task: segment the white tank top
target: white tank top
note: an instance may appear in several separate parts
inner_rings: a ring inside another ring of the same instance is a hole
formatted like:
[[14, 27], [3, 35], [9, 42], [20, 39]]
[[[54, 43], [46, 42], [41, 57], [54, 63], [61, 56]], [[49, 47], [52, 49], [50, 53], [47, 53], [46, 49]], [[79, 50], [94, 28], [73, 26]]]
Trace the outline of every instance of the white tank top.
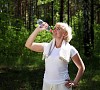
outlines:
[[59, 54], [60, 48], [57, 48], [55, 46], [52, 52], [49, 56], [49, 57], [45, 59], [45, 68], [44, 81], [50, 83], [56, 83], [57, 84], [65, 82], [66, 79], [69, 79], [68, 68], [68, 63], [63, 61], [60, 59], [59, 58]]

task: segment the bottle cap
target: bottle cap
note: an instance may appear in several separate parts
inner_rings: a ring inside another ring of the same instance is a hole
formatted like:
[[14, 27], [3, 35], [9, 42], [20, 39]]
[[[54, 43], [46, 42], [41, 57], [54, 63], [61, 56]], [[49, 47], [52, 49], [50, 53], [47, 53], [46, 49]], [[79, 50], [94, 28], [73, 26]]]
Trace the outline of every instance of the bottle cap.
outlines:
[[41, 25], [44, 21], [40, 19], [38, 19], [37, 22], [37, 24]]

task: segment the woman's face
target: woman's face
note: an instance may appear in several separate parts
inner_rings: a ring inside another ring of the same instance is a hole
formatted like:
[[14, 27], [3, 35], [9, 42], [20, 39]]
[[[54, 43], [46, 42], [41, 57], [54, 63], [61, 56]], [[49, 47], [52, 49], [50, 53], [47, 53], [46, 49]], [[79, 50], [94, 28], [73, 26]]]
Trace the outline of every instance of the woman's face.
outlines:
[[54, 30], [53, 29], [53, 34], [54, 38], [59, 38], [59, 39], [63, 37], [64, 37], [64, 36], [66, 33], [67, 32], [63, 30], [60, 26], [61, 25], [56, 24]]

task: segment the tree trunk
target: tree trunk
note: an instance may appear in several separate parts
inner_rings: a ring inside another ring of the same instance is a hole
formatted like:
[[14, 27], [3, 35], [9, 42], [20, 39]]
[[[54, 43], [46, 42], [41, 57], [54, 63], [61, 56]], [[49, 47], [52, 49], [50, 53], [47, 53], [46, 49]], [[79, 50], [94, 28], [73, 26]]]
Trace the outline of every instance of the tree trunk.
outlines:
[[94, 47], [94, 28], [93, 30], [94, 22], [94, 0], [91, 0], [91, 24], [90, 28], [91, 32], [91, 46], [93, 50]]
[[70, 4], [69, 6], [69, 0], [68, 1], [68, 10], [67, 8], [68, 16], [68, 22], [67, 20], [69, 26], [69, 8]]
[[53, 24], [53, 20], [54, 22], [53, 18], [54, 14], [53, 11], [54, 13], [53, 4], [54, 2], [52, 0], [52, 15], [51, 13], [52, 17], [52, 26]]
[[29, 5], [29, 14], [28, 18], [29, 16], [28, 23], [28, 29], [31, 30], [31, 17], [32, 5], [31, 6], [32, 2], [31, 0], [30, 0]]
[[84, 53], [86, 57], [87, 55], [87, 58], [90, 54], [90, 34], [89, 21], [89, 0], [84, 0], [84, 6], [83, 4], [84, 12], [83, 10], [84, 20], [84, 34], [83, 38], [84, 42]]
[[63, 18], [64, 6], [64, 0], [60, 0], [60, 22], [63, 22]]

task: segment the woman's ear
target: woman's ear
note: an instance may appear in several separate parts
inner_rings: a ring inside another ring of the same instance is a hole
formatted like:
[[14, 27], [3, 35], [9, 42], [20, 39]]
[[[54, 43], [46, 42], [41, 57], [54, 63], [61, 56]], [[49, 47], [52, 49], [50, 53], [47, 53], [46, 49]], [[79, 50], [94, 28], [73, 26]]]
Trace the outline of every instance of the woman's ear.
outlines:
[[64, 40], [66, 40], [68, 36], [68, 33], [66, 31], [63, 35]]

